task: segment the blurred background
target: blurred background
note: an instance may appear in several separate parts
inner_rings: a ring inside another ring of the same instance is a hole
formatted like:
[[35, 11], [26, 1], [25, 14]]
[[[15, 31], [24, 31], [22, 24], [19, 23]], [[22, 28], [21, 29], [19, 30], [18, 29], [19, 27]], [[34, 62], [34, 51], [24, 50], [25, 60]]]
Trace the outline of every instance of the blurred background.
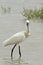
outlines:
[[[20, 31], [24, 31], [25, 29], [25, 25], [24, 20], [25, 22], [24, 18], [25, 18], [21, 13], [23, 10], [23, 8], [28, 8], [26, 9], [30, 8], [34, 9], [35, 8], [39, 8], [40, 9], [43, 5], [43, 0], [0, 0], [0, 65], [5, 65], [7, 65], [7, 63], [5, 64], [6, 63], [3, 64], [4, 60], [3, 58], [8, 58], [7, 61], [10, 61], [9, 57], [10, 59], [10, 53], [13, 46], [4, 47], [3, 42], [3, 41], [11, 36], [16, 33]], [[43, 65], [43, 22], [40, 22], [43, 20], [39, 20], [35, 19], [37, 20], [31, 20], [30, 18], [30, 30], [31, 36], [26, 40], [19, 45], [21, 45], [22, 59], [24, 59], [29, 62], [29, 65]], [[15, 48], [14, 53], [14, 59], [18, 58], [19, 57], [18, 52], [18, 48], [19, 47]], [[8, 64], [8, 65], [12, 65], [13, 64], [9, 63]], [[26, 65], [28, 64], [23, 64]]]

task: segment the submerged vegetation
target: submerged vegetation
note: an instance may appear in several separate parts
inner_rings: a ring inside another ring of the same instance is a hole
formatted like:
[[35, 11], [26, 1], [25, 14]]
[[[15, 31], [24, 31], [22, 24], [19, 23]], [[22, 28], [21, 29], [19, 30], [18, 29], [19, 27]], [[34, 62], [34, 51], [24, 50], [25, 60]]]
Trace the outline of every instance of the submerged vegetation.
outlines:
[[27, 18], [25, 19], [43, 19], [43, 7], [39, 8], [41, 9], [33, 9], [35, 10], [31, 9], [27, 9], [23, 8], [23, 13], [21, 14], [25, 17]]

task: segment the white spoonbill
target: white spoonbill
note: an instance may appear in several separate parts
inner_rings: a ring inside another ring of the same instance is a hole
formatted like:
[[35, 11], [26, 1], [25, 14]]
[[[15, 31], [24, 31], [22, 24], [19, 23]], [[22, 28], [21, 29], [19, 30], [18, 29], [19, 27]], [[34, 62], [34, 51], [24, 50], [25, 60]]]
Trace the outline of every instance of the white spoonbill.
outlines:
[[26, 31], [19, 32], [15, 34], [8, 39], [3, 42], [4, 44], [4, 46], [13, 45], [14, 43], [14, 45], [11, 51], [11, 60], [13, 57], [13, 53], [14, 49], [18, 43], [19, 51], [20, 58], [21, 56], [20, 46], [19, 43], [21, 42], [25, 39], [29, 37], [30, 36], [29, 29], [29, 20], [26, 20]]

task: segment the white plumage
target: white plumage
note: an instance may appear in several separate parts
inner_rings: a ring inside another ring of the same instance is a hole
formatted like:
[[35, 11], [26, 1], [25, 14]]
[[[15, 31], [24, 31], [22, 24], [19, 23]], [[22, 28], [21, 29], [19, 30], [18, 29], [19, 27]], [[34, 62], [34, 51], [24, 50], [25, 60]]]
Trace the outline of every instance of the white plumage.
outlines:
[[13, 44], [17, 44], [21, 42], [25, 39], [24, 32], [25, 31], [21, 32], [15, 34], [8, 39], [3, 42], [4, 44], [4, 46], [13, 45]]
[[[25, 32], [27, 36], [28, 33], [28, 36], [31, 34], [26, 31], [22, 31], [20, 32], [19, 32], [15, 34], [8, 39], [3, 42], [4, 46], [13, 45], [13, 44], [17, 44], [21, 42], [26, 38], [28, 37], [25, 36]], [[27, 20], [26, 23], [29, 23], [29, 20]], [[29, 29], [28, 27], [27, 30]]]
[[[30, 36], [29, 29], [29, 20], [26, 20], [26, 31], [19, 32], [15, 34], [8, 39], [3, 42], [4, 46], [13, 45], [14, 43], [14, 47], [12, 48], [11, 55], [11, 59], [12, 57], [13, 51], [16, 45], [18, 44]], [[19, 45], [19, 54], [21, 57], [20, 47]]]

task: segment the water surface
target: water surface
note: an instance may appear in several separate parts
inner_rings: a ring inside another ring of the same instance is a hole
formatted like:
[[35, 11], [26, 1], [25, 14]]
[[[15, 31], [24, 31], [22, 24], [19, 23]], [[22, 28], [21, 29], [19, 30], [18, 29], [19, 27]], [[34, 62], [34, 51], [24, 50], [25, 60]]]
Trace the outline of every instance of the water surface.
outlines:
[[23, 41], [20, 45], [21, 47], [22, 57], [20, 60], [18, 52], [18, 46], [15, 48], [13, 58], [14, 56], [13, 63], [10, 58], [10, 53], [13, 46], [4, 47], [2, 42], [6, 39], [8, 38], [17, 32], [25, 30], [25, 26], [23, 18], [24, 20], [24, 18], [21, 14], [20, 12], [22, 11], [23, 7], [30, 8], [37, 8], [35, 7], [39, 8], [43, 5], [40, 4], [43, 3], [43, 0], [38, 1], [40, 0], [29, 0], [31, 1], [27, 0], [17, 0], [19, 1], [15, 0], [17, 1], [11, 0], [3, 0], [5, 1], [1, 0], [0, 1], [0, 5], [1, 7], [1, 5], [6, 6], [4, 5], [12, 7], [11, 8], [11, 13], [7, 14], [9, 13], [4, 14], [3, 11], [2, 12], [0, 7], [0, 11], [0, 65], [43, 65], [43, 23], [38, 21], [39, 20], [34, 21], [36, 20], [32, 21], [34, 20], [30, 20], [30, 31], [31, 35], [27, 40]]

